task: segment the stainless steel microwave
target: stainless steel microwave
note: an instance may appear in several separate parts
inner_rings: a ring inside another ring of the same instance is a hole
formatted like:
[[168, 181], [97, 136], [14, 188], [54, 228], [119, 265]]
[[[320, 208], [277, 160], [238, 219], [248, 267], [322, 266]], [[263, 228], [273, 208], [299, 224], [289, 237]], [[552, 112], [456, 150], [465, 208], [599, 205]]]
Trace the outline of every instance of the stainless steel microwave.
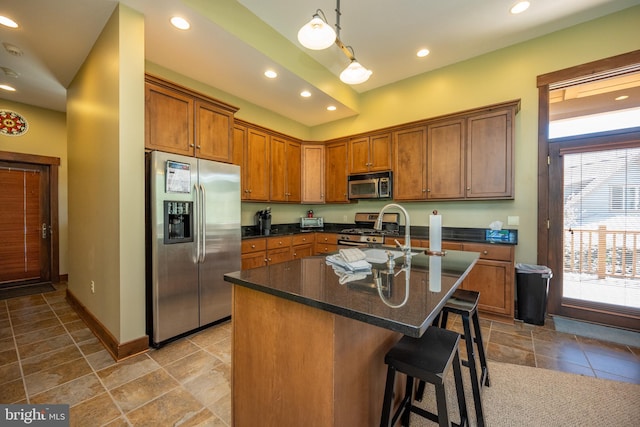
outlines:
[[349, 199], [355, 200], [360, 199], [388, 199], [392, 198], [392, 185], [393, 179], [391, 170], [386, 172], [372, 173], [368, 174], [350, 175], [348, 178], [348, 183]]

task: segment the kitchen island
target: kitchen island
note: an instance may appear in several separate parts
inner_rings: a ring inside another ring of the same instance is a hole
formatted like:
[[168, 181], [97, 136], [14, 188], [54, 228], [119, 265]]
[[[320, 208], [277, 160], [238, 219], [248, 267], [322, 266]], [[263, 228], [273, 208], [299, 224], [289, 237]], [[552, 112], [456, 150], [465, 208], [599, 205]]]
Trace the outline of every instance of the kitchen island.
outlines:
[[[224, 279], [233, 284], [232, 417], [234, 426], [278, 426], [289, 425], [312, 426], [369, 426], [379, 424], [386, 370], [384, 355], [404, 335], [419, 337], [432, 322], [446, 301], [473, 267], [478, 258], [477, 252], [448, 251], [444, 258], [417, 254], [408, 263], [403, 256], [395, 260], [395, 265], [374, 264], [371, 273], [357, 276], [338, 275], [323, 256], [315, 256], [264, 267], [226, 274]], [[440, 274], [434, 279], [434, 258], [441, 262]], [[432, 266], [431, 281], [429, 270], [430, 262]]]

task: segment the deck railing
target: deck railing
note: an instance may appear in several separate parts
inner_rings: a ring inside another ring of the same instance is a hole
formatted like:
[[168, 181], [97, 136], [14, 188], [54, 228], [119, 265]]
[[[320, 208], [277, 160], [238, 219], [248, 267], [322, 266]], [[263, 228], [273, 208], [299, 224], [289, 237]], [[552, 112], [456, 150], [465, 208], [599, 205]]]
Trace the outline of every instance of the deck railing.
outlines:
[[564, 229], [564, 271], [567, 272], [597, 275], [598, 279], [612, 278], [635, 279], [640, 278], [640, 231], [630, 231], [607, 230], [605, 226], [601, 226], [596, 230]]

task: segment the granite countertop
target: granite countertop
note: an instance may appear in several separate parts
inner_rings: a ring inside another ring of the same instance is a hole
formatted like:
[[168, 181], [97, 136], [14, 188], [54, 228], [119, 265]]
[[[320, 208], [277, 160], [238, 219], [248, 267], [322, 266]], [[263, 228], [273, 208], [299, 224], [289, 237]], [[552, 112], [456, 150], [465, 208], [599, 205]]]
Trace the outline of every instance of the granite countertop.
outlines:
[[[442, 227], [442, 239], [446, 241], [454, 241], [480, 243], [491, 243], [511, 245], [517, 245], [518, 241], [518, 230], [506, 229], [498, 231], [482, 228], [474, 228]], [[242, 239], [288, 235], [309, 232], [318, 232], [339, 233], [343, 230], [349, 228], [354, 228], [356, 224], [332, 223], [325, 223], [323, 229], [306, 229], [302, 230], [298, 224], [274, 224], [269, 235], [264, 235], [260, 234], [255, 226], [242, 226]], [[425, 226], [411, 226], [411, 237], [418, 239], [429, 239], [429, 227]], [[399, 233], [400, 238], [404, 236], [404, 226], [401, 226]]]
[[[403, 257], [398, 258], [394, 267], [390, 268], [385, 264], [374, 264], [370, 273], [359, 276], [342, 276], [342, 283], [346, 278], [354, 280], [341, 284], [341, 278], [327, 262], [325, 256], [314, 256], [262, 267], [225, 274], [225, 281], [367, 323], [415, 337], [420, 337], [431, 323], [446, 301], [461, 283], [478, 259], [479, 253], [449, 250], [444, 257], [427, 256], [422, 253], [413, 256], [408, 264]], [[440, 286], [438, 290], [435, 280], [430, 282], [429, 266], [435, 261], [441, 261]]]

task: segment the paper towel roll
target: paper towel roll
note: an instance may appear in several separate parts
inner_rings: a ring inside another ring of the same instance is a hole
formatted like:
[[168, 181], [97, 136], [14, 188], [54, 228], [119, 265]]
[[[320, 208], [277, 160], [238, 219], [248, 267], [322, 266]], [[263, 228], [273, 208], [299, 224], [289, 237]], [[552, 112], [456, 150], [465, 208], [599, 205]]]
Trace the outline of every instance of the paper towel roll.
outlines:
[[438, 252], [442, 251], [442, 219], [441, 215], [431, 214], [429, 220], [429, 248], [431, 251]]

